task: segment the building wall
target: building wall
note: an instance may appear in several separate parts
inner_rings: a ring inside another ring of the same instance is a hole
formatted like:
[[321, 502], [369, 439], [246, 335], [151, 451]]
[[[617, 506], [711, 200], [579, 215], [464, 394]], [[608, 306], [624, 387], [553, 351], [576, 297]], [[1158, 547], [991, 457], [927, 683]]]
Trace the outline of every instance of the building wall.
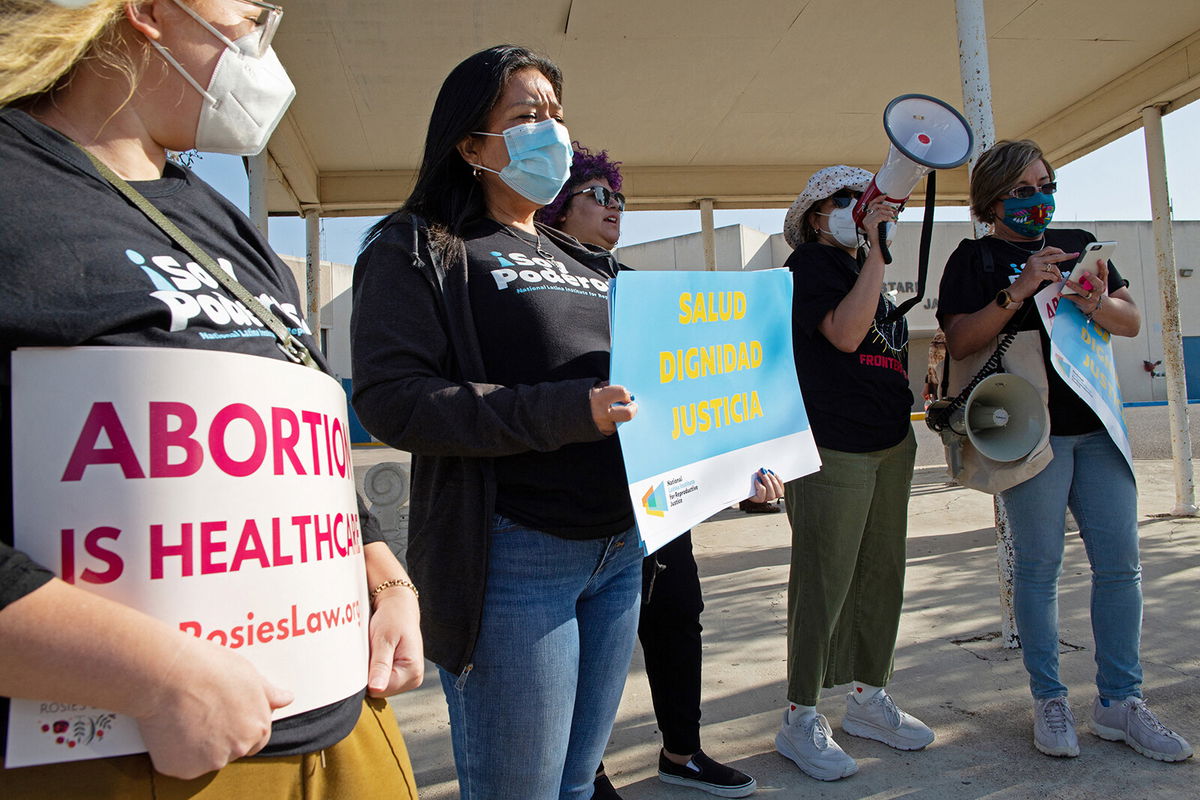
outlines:
[[[320, 321], [325, 354], [338, 380], [351, 377], [349, 332], [350, 326], [352, 270], [351, 265], [322, 261], [320, 265], [321, 281], [321, 314]], [[306, 299], [306, 259], [294, 256], [281, 256], [286, 265], [290, 268], [300, 290], [300, 295]]]
[[[703, 270], [705, 261], [701, 233], [694, 233], [617, 249], [615, 255], [621, 262], [636, 269], [665, 270]], [[740, 225], [719, 227], [714, 233], [715, 262], [718, 270], [762, 269], [772, 267], [773, 255], [770, 244], [771, 235]]]

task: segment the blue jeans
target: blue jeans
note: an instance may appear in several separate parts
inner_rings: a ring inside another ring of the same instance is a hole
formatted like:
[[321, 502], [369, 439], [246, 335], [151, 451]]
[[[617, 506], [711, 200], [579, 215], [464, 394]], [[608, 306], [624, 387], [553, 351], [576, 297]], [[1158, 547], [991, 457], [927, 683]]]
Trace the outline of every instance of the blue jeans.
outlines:
[[1058, 582], [1063, 562], [1065, 508], [1069, 506], [1077, 522], [1092, 571], [1091, 614], [1099, 696], [1114, 701], [1141, 694], [1142, 673], [1139, 654], [1142, 611], [1141, 573], [1138, 543], [1136, 483], [1127, 463], [1105, 430], [1082, 435], [1050, 437], [1054, 458], [1041, 473], [1001, 494], [1008, 514], [1015, 553], [1014, 578], [1014, 610], [1032, 693], [1037, 700], [1068, 694], [1058, 675]]
[[566, 540], [497, 516], [490, 534], [487, 581], [481, 630], [469, 665], [460, 676], [439, 670], [449, 709], [453, 747], [462, 800], [586, 800], [592, 796], [594, 775], [611, 732], [631, 659], [638, 624], [642, 553], [635, 530], [606, 539]]

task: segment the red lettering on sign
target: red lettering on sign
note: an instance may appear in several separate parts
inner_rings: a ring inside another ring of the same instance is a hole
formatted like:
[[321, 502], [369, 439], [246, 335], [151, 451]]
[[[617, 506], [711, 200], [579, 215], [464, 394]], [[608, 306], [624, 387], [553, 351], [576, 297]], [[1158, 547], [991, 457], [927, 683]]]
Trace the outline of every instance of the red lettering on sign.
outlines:
[[[173, 402], [150, 402], [149, 407], [150, 459], [150, 474], [152, 478], [167, 477], [185, 477], [195, 474], [203, 463], [203, 449], [201, 443], [192, 438], [197, 426], [197, 417], [194, 409], [185, 403]], [[183, 449], [184, 460], [173, 464], [170, 460], [171, 447]], [[170, 428], [170, 419], [178, 420], [177, 428]]]
[[[272, 412], [273, 466], [274, 474], [279, 475], [284, 474], [283, 458], [285, 454], [297, 475], [305, 475], [306, 473], [295, 451], [295, 447], [298, 441], [300, 432], [299, 422], [294, 412], [287, 408], [273, 407]], [[290, 426], [289, 431], [286, 435], [283, 433], [284, 421]]]
[[[235, 403], [222, 408], [213, 419], [208, 436], [208, 445], [214, 461], [223, 472], [236, 477], [245, 477], [256, 471], [263, 462], [266, 452], [266, 430], [262, 420], [251, 406], [241, 403]], [[226, 441], [228, 429], [231, 423], [238, 419], [246, 421], [250, 426], [253, 437], [253, 447], [250, 455], [245, 461], [238, 461], [231, 457], [226, 448]]]
[[151, 579], [163, 579], [163, 560], [168, 557], [179, 557], [181, 561], [180, 576], [187, 577], [193, 575], [192, 531], [192, 523], [181, 523], [180, 545], [166, 545], [163, 541], [164, 526], [160, 524], [154, 524], [150, 525], [151, 540], [150, 545]]
[[[61, 480], [66, 481], [79, 481], [87, 467], [96, 464], [115, 464], [120, 466], [125, 478], [141, 478], [145, 476], [113, 403], [109, 402], [98, 402], [93, 404], [84, 423]], [[97, 446], [101, 433], [106, 436], [111, 446], [106, 448]]]

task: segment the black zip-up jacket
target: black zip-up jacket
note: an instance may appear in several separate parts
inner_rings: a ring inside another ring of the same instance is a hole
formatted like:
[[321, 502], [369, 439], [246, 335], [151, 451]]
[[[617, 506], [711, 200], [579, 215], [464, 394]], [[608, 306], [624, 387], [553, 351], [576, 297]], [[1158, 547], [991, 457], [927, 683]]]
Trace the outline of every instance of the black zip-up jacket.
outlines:
[[[420, 217], [396, 215], [359, 256], [354, 270], [352, 323], [353, 405], [363, 425], [375, 438], [413, 455], [408, 559], [411, 576], [420, 590], [421, 622], [426, 656], [455, 675], [468, 668], [480, 628], [486, 579], [488, 534], [495, 508], [496, 488], [493, 458], [530, 451], [552, 451], [568, 444], [603, 439], [591, 416], [589, 392], [604, 376], [509, 387], [488, 383], [471, 310], [465, 249], [460, 244], [439, 258], [431, 251], [428, 233]], [[584, 245], [557, 230], [539, 225], [537, 230], [572, 257], [611, 277], [621, 268], [610, 252]]]

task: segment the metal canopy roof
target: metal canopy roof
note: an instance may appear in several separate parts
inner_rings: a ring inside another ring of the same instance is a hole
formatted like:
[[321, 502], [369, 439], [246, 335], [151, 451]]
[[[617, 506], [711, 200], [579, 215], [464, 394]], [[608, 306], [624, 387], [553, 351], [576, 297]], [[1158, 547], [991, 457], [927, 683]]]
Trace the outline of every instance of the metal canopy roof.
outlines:
[[[888, 148], [881, 121], [885, 104], [896, 95], [917, 91], [962, 106], [954, 0], [753, 0], [713, 3], [696, 0], [426, 0], [286, 0], [287, 13], [274, 45], [298, 88], [298, 97], [270, 142], [269, 211], [288, 215], [315, 207], [323, 216], [383, 214], [400, 206], [416, 174], [433, 99], [453, 65], [481, 48], [510, 41], [548, 53], [564, 71], [564, 108], [572, 136], [590, 147], [607, 148], [622, 164], [631, 210], [696, 208], [700, 198], [712, 198], [716, 208], [787, 207], [815, 169], [837, 162], [877, 170]], [[1140, 126], [1142, 109], [1151, 104], [1177, 108], [1200, 95], [1200, 3], [1186, 0], [985, 0], [996, 136], [1035, 138], [1056, 165], [1073, 160]], [[944, 173], [939, 181], [940, 202], [963, 202], [966, 195], [966, 168]]]

